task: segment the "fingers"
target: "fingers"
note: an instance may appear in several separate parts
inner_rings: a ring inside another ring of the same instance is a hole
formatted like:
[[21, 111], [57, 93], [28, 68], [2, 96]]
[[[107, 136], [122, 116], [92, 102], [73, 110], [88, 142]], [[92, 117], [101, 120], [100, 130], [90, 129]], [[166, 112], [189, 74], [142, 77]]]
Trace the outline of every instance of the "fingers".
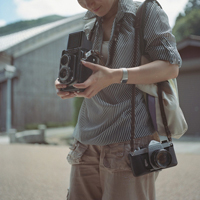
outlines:
[[98, 92], [98, 90], [96, 90], [92, 87], [90, 87], [84, 90], [86, 91], [83, 92], [78, 92], [80, 91], [73, 93], [77, 96], [75, 97], [82, 97], [90, 99], [91, 98], [97, 94]]
[[75, 96], [77, 95], [72, 92], [64, 91], [66, 92], [62, 91], [59, 90], [57, 93], [58, 96], [62, 99], [67, 99], [77, 97]]
[[62, 91], [59, 89], [65, 88], [68, 86], [64, 84], [61, 84], [58, 79], [56, 79], [55, 84], [55, 86], [57, 90], [57, 95], [62, 99], [68, 99], [76, 97], [78, 97], [78, 95], [79, 91], [76, 92]]
[[64, 99], [62, 100], [67, 99], [68, 99], [76, 97], [77, 96], [73, 93], [70, 94], [65, 96], [62, 96], [61, 99]]
[[86, 81], [82, 83], [74, 84], [73, 86], [76, 88], [84, 89], [90, 86], [91, 84], [92, 86], [93, 81], [91, 75]]
[[74, 94], [69, 94], [71, 93], [66, 91], [62, 91], [59, 89], [65, 88], [68, 86], [64, 84], [61, 84], [58, 79], [56, 79], [55, 84], [55, 86], [57, 90], [57, 95], [62, 99], [67, 99], [75, 97], [74, 96]]
[[56, 89], [60, 89], [65, 88], [68, 86], [65, 84], [60, 83], [58, 79], [56, 79], [55, 84]]
[[99, 69], [100, 68], [102, 67], [100, 65], [89, 62], [82, 60], [81, 61], [84, 66], [89, 68], [93, 71], [95, 71]]

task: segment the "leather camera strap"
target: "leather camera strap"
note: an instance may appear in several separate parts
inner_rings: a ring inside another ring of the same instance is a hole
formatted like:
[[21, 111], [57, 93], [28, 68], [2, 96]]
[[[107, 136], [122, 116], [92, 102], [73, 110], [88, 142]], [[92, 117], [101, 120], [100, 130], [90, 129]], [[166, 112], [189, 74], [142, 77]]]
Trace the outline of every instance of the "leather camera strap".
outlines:
[[[136, 14], [135, 33], [135, 42], [134, 59], [134, 63], [136, 68], [136, 61], [138, 45], [140, 46], [140, 49], [141, 55], [144, 55], [145, 50], [144, 37], [144, 19], [147, 7], [147, 3], [149, 2], [153, 2], [154, 1], [162, 8], [160, 4], [155, 0], [146, 0], [146, 1], [142, 3], [138, 9]], [[161, 112], [162, 119], [165, 129], [169, 141], [173, 140], [171, 138], [171, 133], [169, 129], [163, 103], [162, 96], [162, 88], [161, 86], [162, 82], [158, 83], [157, 84], [158, 88], [158, 92], [159, 104]], [[134, 150], [135, 129], [135, 85], [133, 85], [132, 88], [132, 98], [131, 103], [132, 101], [131, 124], [131, 143], [130, 141], [131, 148], [131, 152], [135, 151]]]

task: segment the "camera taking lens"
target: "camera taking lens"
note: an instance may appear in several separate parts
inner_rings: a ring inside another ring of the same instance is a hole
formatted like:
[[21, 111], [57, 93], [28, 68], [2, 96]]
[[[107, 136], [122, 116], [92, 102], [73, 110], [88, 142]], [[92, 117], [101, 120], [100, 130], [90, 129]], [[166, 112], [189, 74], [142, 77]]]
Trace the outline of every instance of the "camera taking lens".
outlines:
[[153, 140], [149, 143], [148, 149], [149, 155], [149, 160], [151, 164], [154, 169], [161, 168], [167, 168], [171, 163], [172, 158], [170, 152], [163, 148], [163, 147], [161, 143]]
[[161, 150], [154, 151], [151, 157], [151, 161], [153, 165], [157, 166], [159, 168], [166, 168], [171, 164], [172, 158], [171, 154], [166, 150], [165, 149], [161, 149]]
[[60, 80], [63, 81], [67, 81], [70, 76], [71, 72], [70, 68], [68, 67], [64, 67], [60, 70], [59, 74]]

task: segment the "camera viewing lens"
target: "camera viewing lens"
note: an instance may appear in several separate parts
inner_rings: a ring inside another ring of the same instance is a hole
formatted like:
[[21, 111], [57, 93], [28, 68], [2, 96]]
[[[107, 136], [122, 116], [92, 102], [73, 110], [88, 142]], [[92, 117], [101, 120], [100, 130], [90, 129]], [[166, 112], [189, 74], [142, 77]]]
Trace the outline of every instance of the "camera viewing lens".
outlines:
[[154, 163], [157, 167], [161, 168], [165, 168], [169, 166], [171, 164], [172, 158], [171, 154], [166, 150], [164, 149], [160, 149], [162, 150], [155, 151], [152, 156], [153, 156]]
[[67, 65], [69, 62], [69, 56], [65, 54], [64, 54], [61, 59], [61, 64], [63, 65]]

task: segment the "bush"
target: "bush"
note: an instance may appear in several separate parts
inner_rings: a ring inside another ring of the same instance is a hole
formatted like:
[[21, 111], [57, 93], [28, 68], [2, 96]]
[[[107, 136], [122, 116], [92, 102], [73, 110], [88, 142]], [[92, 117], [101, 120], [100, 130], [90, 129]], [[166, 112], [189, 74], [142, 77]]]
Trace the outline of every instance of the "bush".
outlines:
[[80, 109], [84, 98], [76, 97], [74, 100], [74, 109], [73, 122], [73, 126], [77, 126], [76, 125], [78, 119], [79, 111]]

